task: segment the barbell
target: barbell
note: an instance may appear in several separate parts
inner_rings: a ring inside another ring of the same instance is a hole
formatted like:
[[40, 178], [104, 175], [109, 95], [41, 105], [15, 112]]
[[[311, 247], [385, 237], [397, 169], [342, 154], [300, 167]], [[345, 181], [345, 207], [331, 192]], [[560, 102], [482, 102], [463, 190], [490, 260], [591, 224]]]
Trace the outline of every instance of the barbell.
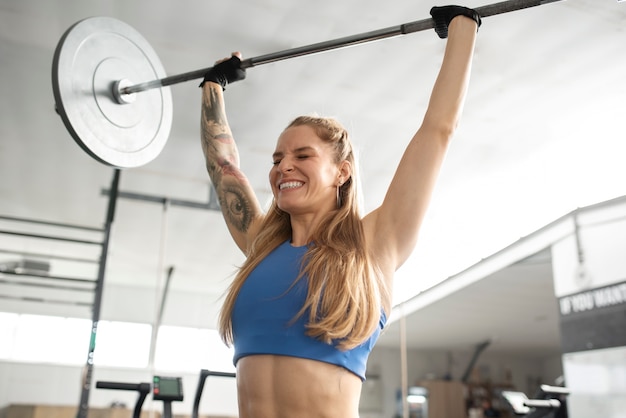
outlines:
[[[52, 83], [56, 110], [72, 137], [84, 151], [100, 162], [118, 168], [131, 168], [147, 164], [159, 155], [168, 139], [173, 117], [171, 92], [167, 86], [203, 77], [210, 67], [168, 77], [155, 51], [139, 33], [126, 23], [110, 17], [91, 17], [79, 21], [66, 30], [59, 41], [54, 52], [52, 68]], [[391, 27], [281, 51], [243, 60], [241, 66], [246, 69], [268, 63], [360, 44], [434, 28], [433, 18], [428, 18]], [[509, 0], [475, 8], [482, 18], [555, 2], [562, 0]]]

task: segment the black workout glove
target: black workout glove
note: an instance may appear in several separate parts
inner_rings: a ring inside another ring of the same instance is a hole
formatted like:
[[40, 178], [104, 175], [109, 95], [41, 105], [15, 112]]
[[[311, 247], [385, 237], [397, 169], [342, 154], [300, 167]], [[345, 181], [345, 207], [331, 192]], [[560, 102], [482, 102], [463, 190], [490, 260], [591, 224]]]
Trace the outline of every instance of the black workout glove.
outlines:
[[241, 68], [241, 61], [238, 56], [233, 56], [229, 59], [221, 62], [212, 67], [205, 75], [203, 81], [199, 87], [203, 87], [204, 83], [208, 81], [214, 82], [221, 85], [223, 89], [230, 83], [245, 79], [246, 75], [245, 69]]
[[479, 15], [475, 10], [461, 6], [449, 5], [451, 6], [433, 7], [430, 12], [435, 24], [435, 30], [439, 37], [443, 39], [448, 37], [448, 26], [454, 17], [461, 15], [471, 18], [478, 24], [479, 28], [481, 24], [481, 19]]

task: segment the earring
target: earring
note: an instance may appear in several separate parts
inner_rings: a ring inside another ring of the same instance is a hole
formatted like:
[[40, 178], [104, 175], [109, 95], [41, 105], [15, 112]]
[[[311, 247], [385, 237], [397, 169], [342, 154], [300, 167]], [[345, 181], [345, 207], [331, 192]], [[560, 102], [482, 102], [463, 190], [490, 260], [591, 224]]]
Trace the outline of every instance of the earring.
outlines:
[[340, 181], [337, 186], [336, 189], [336, 194], [337, 208], [338, 210], [341, 206], [341, 196], [340, 189], [343, 183]]

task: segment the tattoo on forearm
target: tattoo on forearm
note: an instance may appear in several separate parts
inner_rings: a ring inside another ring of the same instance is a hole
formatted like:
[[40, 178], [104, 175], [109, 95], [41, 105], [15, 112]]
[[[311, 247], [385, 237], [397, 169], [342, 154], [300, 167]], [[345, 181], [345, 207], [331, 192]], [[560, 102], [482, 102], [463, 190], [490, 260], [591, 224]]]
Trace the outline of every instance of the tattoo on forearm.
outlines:
[[240, 187], [232, 186], [224, 188], [219, 194], [219, 200], [224, 215], [227, 221], [238, 230], [242, 232], [246, 232], [250, 225], [252, 216], [251, 205], [244, 191]]
[[229, 132], [225, 116], [222, 110], [211, 105], [216, 101], [215, 93], [212, 89], [209, 94], [210, 98], [205, 98], [203, 102], [202, 111], [201, 129], [202, 147], [206, 160], [206, 168], [214, 183], [218, 183], [221, 179], [219, 167], [228, 164], [237, 164], [237, 156], [231, 154], [227, 156], [223, 155], [227, 148], [219, 145], [229, 145], [233, 146], [233, 139]]
[[[241, 186], [248, 181], [238, 167], [238, 159], [235, 146], [224, 115], [221, 109], [210, 106], [218, 100], [214, 97], [215, 92], [211, 91], [209, 97], [204, 99], [202, 110], [201, 133], [203, 151], [205, 155], [207, 170], [216, 190], [223, 214], [227, 223], [242, 232], [246, 232], [250, 225], [254, 205], [250, 202], [246, 190]], [[229, 181], [226, 177], [231, 177], [234, 181]]]

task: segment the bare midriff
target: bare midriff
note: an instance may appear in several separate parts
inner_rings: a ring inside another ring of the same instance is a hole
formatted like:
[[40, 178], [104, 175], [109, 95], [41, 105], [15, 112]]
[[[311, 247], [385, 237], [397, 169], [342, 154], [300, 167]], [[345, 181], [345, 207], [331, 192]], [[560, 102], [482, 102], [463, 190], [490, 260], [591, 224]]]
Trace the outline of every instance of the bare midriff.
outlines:
[[269, 355], [252, 355], [240, 359], [237, 364], [237, 378], [239, 418], [358, 418], [358, 406], [362, 383], [359, 377], [342, 367], [318, 361], [285, 356]]

